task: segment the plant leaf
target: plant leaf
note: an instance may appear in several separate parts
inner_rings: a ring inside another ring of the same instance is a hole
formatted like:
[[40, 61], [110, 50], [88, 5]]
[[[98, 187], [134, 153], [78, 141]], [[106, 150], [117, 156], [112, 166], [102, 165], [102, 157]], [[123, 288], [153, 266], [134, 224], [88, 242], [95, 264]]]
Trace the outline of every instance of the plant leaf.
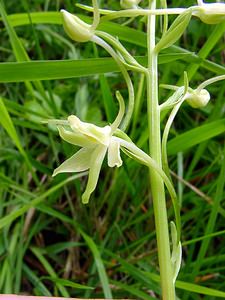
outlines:
[[189, 23], [192, 14], [191, 10], [188, 10], [178, 16], [172, 24], [168, 30], [162, 37], [158, 43], [155, 48], [155, 51], [158, 52], [163, 49], [167, 48], [174, 44], [181, 36], [184, 32]]
[[63, 279], [57, 277], [43, 276], [42, 279], [47, 279], [51, 281], [52, 281], [57, 284], [57, 283], [63, 286], [67, 287], [71, 287], [77, 289], [95, 289], [92, 287], [88, 286], [79, 284], [72, 281], [71, 280]]
[[211, 138], [225, 132], [225, 118], [223, 119], [206, 124], [190, 130], [170, 140], [167, 145], [168, 154], [170, 155], [175, 154], [178, 152], [182, 152], [187, 149]]

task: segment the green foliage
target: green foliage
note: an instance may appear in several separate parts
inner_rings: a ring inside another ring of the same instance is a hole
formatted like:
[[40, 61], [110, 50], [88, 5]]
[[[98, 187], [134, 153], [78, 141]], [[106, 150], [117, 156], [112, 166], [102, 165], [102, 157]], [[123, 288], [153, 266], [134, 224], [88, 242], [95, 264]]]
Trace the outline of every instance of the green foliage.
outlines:
[[[1, 84], [0, 117], [0, 293], [27, 293], [31, 295], [94, 298], [126, 298], [149, 299], [160, 298], [160, 293], [153, 210], [149, 191], [148, 170], [124, 155], [122, 159], [124, 163], [123, 168], [111, 169], [105, 164], [102, 168], [97, 188], [87, 207], [82, 205], [81, 197], [86, 185], [86, 173], [70, 176], [61, 174], [53, 179], [51, 175], [57, 166], [76, 152], [77, 148], [61, 141], [55, 126], [39, 122], [48, 118], [63, 119], [74, 113], [87, 122], [93, 121], [100, 126], [112, 123], [118, 110], [118, 105], [114, 99], [115, 91], [120, 90], [123, 97], [127, 99], [126, 87], [117, 65], [102, 49], [93, 47], [92, 43], [79, 45], [68, 40], [63, 32], [59, 9], [65, 8], [79, 15], [85, 22], [91, 23], [91, 18], [83, 11], [76, 8], [73, 1], [67, 0], [59, 8], [59, 1], [37, 0], [29, 6], [28, 0], [17, 2], [9, 0], [0, 2], [1, 19], [4, 26], [0, 33], [1, 47], [0, 80]], [[182, 203], [181, 212], [183, 253], [183, 261], [176, 285], [179, 299], [208, 299], [225, 298], [224, 274], [224, 220], [225, 216], [224, 203], [225, 166], [224, 135], [225, 128], [224, 111], [224, 84], [220, 82], [208, 87], [212, 99], [209, 105], [199, 110], [183, 105], [172, 126], [167, 147], [172, 178], [179, 191], [179, 199]], [[159, 56], [159, 79], [161, 84], [183, 84], [183, 72], [187, 71], [190, 86], [194, 88], [206, 79], [225, 72], [222, 62], [224, 43], [222, 38], [225, 28], [224, 23], [215, 27], [204, 24], [188, 15], [182, 16], [182, 28], [169, 16], [171, 26], [157, 47], [164, 49]], [[100, 23], [97, 30], [103, 30], [117, 37], [140, 64], [147, 65], [146, 48], [146, 34], [141, 31], [146, 25], [146, 17], [131, 21], [130, 28], [123, 25], [124, 18], [118, 22], [108, 21]], [[139, 74], [133, 72], [132, 76], [138, 100], [135, 104], [135, 116], [129, 128], [128, 134], [137, 145], [147, 152], [147, 140], [148, 134], [144, 85]], [[159, 97], [162, 103], [171, 96], [170, 91], [160, 88]], [[119, 9], [119, 2], [105, 1], [100, 5], [112, 9]], [[173, 207], [168, 195], [168, 218], [173, 220]], [[168, 111], [163, 111], [161, 118], [164, 127]], [[159, 23], [157, 29], [158, 41], [162, 35]], [[173, 0], [169, 6], [174, 7], [181, 4]], [[188, 1], [185, 5], [195, 5], [195, 1]], [[176, 41], [178, 46], [171, 45]], [[181, 36], [185, 29], [185, 36]]]

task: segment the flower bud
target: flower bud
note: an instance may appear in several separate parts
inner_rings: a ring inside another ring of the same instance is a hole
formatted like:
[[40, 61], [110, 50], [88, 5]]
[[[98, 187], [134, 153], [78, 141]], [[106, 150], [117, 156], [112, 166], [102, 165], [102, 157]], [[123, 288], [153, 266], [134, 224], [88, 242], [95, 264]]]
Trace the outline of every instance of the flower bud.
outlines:
[[225, 4], [223, 3], [211, 3], [207, 4], [203, 4], [199, 6], [195, 7], [194, 12], [193, 10], [193, 15], [197, 17], [203, 22], [207, 24], [217, 24], [225, 21]]
[[78, 17], [73, 15], [65, 10], [62, 9], [61, 11], [63, 18], [63, 26], [65, 31], [69, 37], [73, 40], [77, 42], [86, 42], [90, 40], [94, 34], [92, 29], [90, 25], [84, 22], [79, 18]]
[[192, 90], [188, 92], [186, 96], [186, 100], [191, 107], [196, 108], [200, 108], [206, 106], [210, 99], [210, 95], [208, 91], [205, 89], [200, 90], [196, 89], [197, 90]]
[[138, 4], [139, 4], [141, 0], [120, 0], [120, 3], [121, 7], [125, 9], [129, 9], [136, 8]]

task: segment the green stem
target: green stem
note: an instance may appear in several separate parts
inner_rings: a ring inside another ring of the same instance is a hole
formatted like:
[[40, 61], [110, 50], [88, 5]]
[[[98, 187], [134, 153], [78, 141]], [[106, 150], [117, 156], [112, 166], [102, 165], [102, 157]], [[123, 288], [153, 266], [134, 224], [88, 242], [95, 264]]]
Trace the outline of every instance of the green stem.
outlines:
[[[129, 9], [118, 11], [114, 11], [110, 13], [107, 13], [105, 16], [101, 17], [101, 22], [103, 22], [123, 17], [130, 17], [147, 16], [166, 15], [173, 15], [173, 14], [177, 15], [181, 14], [187, 10], [186, 8], [169, 8], [167, 9], [150, 9], [152, 10], [146, 9]], [[194, 9], [197, 6], [193, 6]]]
[[207, 80], [200, 84], [197, 88], [198, 92], [199, 91], [203, 89], [207, 86], [213, 83], [217, 82], [221, 80], [225, 80], [225, 75], [219, 75], [221, 76], [217, 76]]
[[153, 169], [161, 178], [164, 182], [167, 188], [171, 198], [174, 210], [175, 218], [176, 222], [177, 238], [176, 244], [178, 245], [180, 238], [181, 225], [179, 224], [181, 223], [180, 218], [180, 209], [178, 201], [176, 192], [170, 179], [170, 178], [154, 160], [148, 155], [139, 148], [133, 143], [130, 140], [129, 142], [122, 139], [114, 136], [114, 139], [118, 141], [121, 147], [123, 147], [123, 151], [127, 154], [141, 163], [145, 165], [150, 169]]
[[107, 52], [111, 55], [118, 65], [125, 80], [127, 85], [129, 97], [129, 100], [126, 115], [121, 126], [121, 128], [124, 132], [126, 130], [129, 124], [133, 113], [134, 103], [134, 91], [132, 82], [128, 73], [125, 67], [121, 61], [120, 60], [117, 54], [112, 47], [99, 37], [95, 35], [92, 37], [92, 41], [104, 48]]
[[[171, 263], [171, 259], [169, 235], [167, 214], [164, 184], [162, 178], [152, 169], [150, 169], [150, 180], [154, 211], [157, 242], [158, 248], [158, 254], [160, 273], [160, 278], [162, 290], [162, 300], [175, 300], [175, 290], [173, 282], [173, 276]], [[158, 102], [158, 76], [157, 55], [154, 50], [155, 48], [155, 32], [156, 18], [153, 14], [148, 17], [147, 36], [148, 60], [148, 73], [146, 77], [147, 83], [147, 99], [148, 111], [149, 133], [149, 139], [150, 155], [161, 168], [162, 165], [161, 145], [160, 122], [160, 110]], [[152, 0], [150, 9], [156, 9], [156, 0]]]
[[100, 37], [107, 41], [107, 43], [110, 43], [114, 48], [115, 49], [121, 53], [121, 54], [128, 63], [138, 66], [140, 66], [136, 60], [133, 57], [120, 42], [120, 41], [111, 35], [106, 32], [100, 31], [95, 31], [95, 34]]
[[171, 112], [168, 119], [166, 124], [165, 127], [162, 138], [162, 157], [163, 169], [167, 176], [170, 178], [170, 174], [169, 169], [167, 155], [167, 142], [170, 129], [173, 122], [179, 109], [182, 104], [184, 100], [184, 99], [177, 104], [175, 106]]

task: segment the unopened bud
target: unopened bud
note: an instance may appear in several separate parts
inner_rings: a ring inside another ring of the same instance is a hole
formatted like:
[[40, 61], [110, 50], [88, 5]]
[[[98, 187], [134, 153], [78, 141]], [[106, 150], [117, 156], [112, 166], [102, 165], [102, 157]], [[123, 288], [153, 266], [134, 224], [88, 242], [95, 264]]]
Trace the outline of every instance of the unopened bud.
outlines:
[[225, 21], [225, 4], [223, 3], [209, 3], [207, 4], [203, 4], [196, 7], [195, 8], [193, 12], [193, 15], [197, 17], [203, 22], [207, 24], [217, 24]]
[[77, 42], [86, 42], [90, 40], [94, 34], [92, 29], [90, 25], [84, 22], [79, 18], [70, 13], [65, 10], [62, 9], [61, 11], [63, 18], [63, 26], [65, 31], [69, 37], [73, 40]]
[[192, 90], [188, 92], [186, 96], [186, 100], [191, 107], [195, 108], [199, 108], [203, 107], [207, 105], [210, 99], [210, 95], [208, 91], [205, 89], [200, 90], [196, 89], [197, 90]]
[[129, 9], [136, 8], [138, 4], [139, 4], [141, 0], [120, 0], [120, 3], [121, 7], [125, 9]]

